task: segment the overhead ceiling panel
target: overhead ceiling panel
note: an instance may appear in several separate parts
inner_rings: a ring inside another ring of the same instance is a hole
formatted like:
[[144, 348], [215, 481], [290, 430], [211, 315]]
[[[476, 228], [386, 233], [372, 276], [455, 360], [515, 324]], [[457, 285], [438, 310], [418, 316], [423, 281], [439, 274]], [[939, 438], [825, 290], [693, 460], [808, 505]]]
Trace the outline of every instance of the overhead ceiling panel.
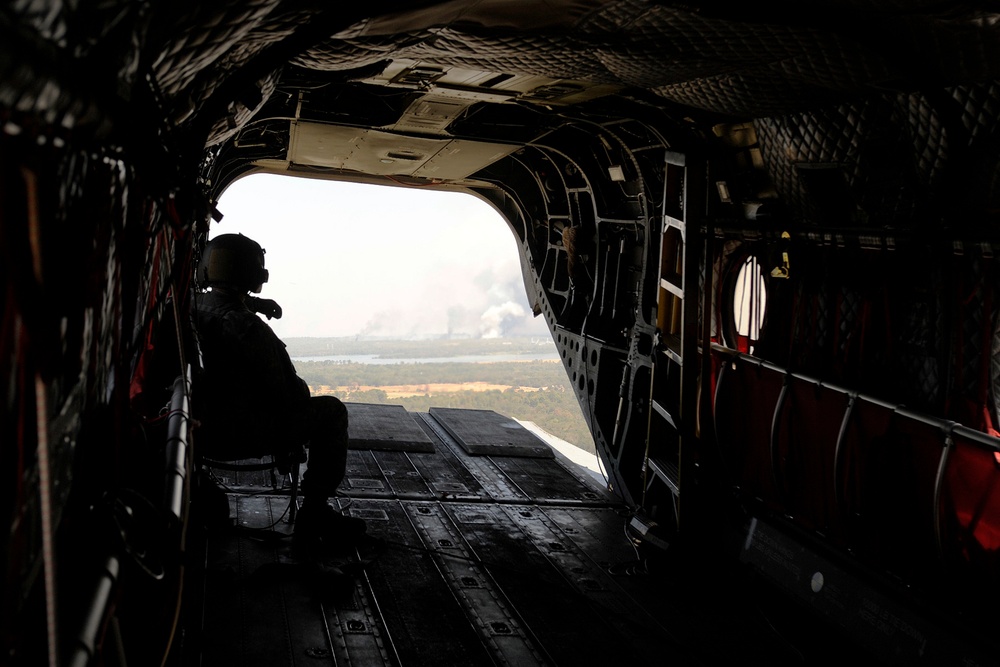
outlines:
[[519, 146], [442, 138], [432, 138], [408, 136], [375, 130], [298, 121], [292, 123], [290, 131], [291, 137], [287, 157], [290, 163], [315, 167], [350, 171], [379, 176], [410, 176], [446, 180], [462, 179], [516, 150]]

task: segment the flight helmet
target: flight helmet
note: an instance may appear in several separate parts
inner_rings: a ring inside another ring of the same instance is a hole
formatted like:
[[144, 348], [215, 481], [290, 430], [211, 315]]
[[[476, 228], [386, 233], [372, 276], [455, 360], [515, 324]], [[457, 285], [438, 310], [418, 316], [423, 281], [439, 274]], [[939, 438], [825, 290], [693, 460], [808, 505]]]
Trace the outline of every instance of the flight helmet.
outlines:
[[209, 241], [202, 254], [197, 271], [197, 281], [202, 286], [224, 285], [248, 292], [259, 293], [264, 283], [268, 281], [268, 272], [265, 268], [264, 257], [265, 251], [258, 243], [240, 234], [222, 234]]

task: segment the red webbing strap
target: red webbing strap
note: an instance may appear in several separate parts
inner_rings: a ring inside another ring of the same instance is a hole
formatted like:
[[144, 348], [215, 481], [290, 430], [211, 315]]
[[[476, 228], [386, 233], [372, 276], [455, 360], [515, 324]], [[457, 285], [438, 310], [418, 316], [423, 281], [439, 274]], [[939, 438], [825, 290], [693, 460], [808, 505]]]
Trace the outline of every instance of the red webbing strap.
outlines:
[[[147, 315], [143, 346], [139, 353], [139, 357], [129, 386], [129, 397], [131, 406], [142, 414], [141, 396], [146, 383], [147, 375], [152, 364], [152, 356], [154, 349], [154, 335], [157, 323], [154, 318]], [[156, 306], [156, 298], [159, 288], [162, 252], [160, 245], [160, 235], [152, 237], [153, 255], [150, 283], [146, 300], [146, 314], [151, 313]], [[150, 215], [153, 213], [151, 208]]]
[[977, 400], [982, 420], [981, 430], [994, 436], [1000, 437], [1000, 433], [995, 427], [994, 420], [989, 408], [989, 381], [992, 362], [993, 314], [993, 281], [992, 258], [984, 258], [984, 267], [982, 277], [983, 302], [982, 307], [982, 342], [981, 346], [982, 350], [980, 368]]
[[[965, 295], [962, 290], [962, 282], [956, 289], [956, 298], [960, 310], [955, 319], [955, 340], [954, 362], [956, 370], [949, 387], [945, 402], [945, 413], [969, 427], [996, 436], [1000, 436], [989, 409], [989, 381], [992, 358], [992, 336], [993, 306], [992, 266], [990, 261], [984, 261], [984, 267], [977, 280]], [[976, 307], [976, 297], [980, 297], [980, 306], [982, 310], [980, 337], [980, 356], [976, 386], [971, 393], [962, 386], [965, 357], [965, 345], [963, 322], [971, 309]]]

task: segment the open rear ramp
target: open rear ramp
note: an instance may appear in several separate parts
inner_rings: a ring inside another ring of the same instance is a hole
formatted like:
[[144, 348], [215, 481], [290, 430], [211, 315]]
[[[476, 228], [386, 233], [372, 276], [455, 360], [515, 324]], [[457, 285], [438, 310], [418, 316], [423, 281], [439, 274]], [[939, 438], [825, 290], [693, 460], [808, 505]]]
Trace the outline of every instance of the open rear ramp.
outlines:
[[403, 406], [384, 404], [350, 403], [349, 408], [349, 427], [350, 449], [359, 449], [419, 452], [434, 452], [434, 446], [430, 439], [417, 424]]

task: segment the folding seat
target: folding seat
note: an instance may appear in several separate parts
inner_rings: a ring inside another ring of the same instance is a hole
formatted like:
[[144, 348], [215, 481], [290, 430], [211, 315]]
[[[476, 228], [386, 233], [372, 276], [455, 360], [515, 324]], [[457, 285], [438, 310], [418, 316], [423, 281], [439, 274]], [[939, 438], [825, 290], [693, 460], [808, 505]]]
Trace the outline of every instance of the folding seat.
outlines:
[[837, 501], [837, 446], [851, 396], [844, 390], [832, 388], [797, 376], [789, 376], [784, 398], [780, 403], [775, 421], [773, 452], [778, 489], [785, 503], [789, 515], [804, 528], [820, 532], [840, 542], [845, 542], [844, 519]]
[[938, 543], [939, 510], [938, 483], [950, 423], [915, 414], [900, 408], [894, 409], [862, 398], [856, 407], [842, 445], [846, 451], [846, 482], [844, 501], [852, 521], [851, 541], [856, 549], [887, 569], [907, 578], [922, 577], [940, 568], [941, 561]]
[[1000, 439], [958, 425], [952, 432], [952, 441], [941, 483], [940, 523], [942, 552], [949, 569], [965, 587], [984, 592], [991, 589], [994, 594], [1000, 586]]
[[775, 410], [785, 382], [785, 373], [749, 357], [737, 356], [725, 362], [717, 382], [714, 409], [716, 434], [723, 457], [733, 477], [734, 482], [745, 496], [758, 499], [775, 509], [780, 509], [779, 500], [771, 460], [771, 433]]

